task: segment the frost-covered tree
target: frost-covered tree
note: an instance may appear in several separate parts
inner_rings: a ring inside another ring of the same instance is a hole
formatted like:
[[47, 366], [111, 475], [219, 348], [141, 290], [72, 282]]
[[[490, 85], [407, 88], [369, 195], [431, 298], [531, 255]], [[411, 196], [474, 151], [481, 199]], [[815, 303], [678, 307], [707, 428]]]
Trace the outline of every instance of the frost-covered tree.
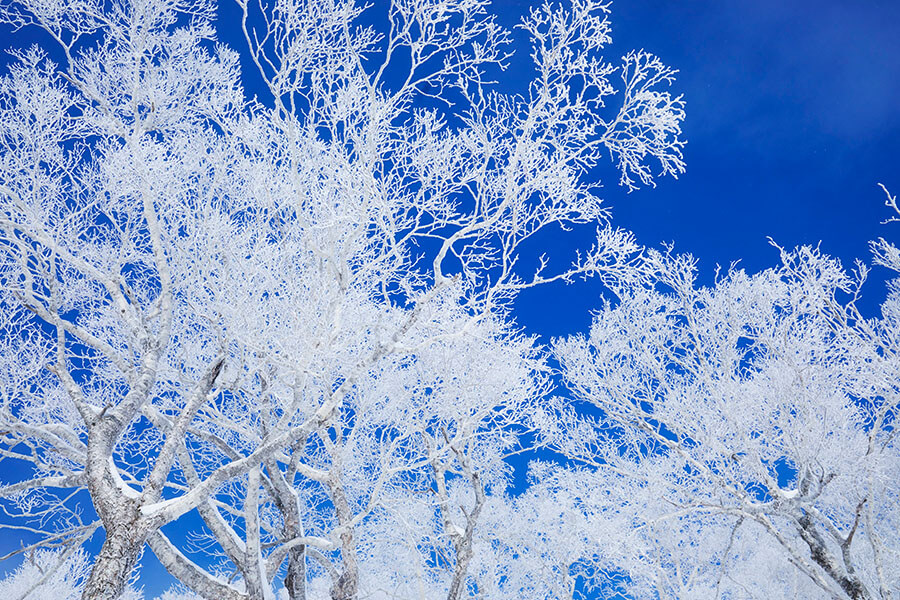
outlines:
[[[448, 481], [464, 477], [482, 495], [504, 487], [509, 467], [502, 461], [506, 454], [523, 450], [522, 433], [528, 433], [532, 405], [543, 395], [541, 365], [529, 340], [503, 334], [483, 320], [468, 332], [428, 344], [411, 356], [381, 362], [358, 380], [330, 424], [306, 438], [300, 438], [244, 480], [219, 493], [198, 509], [211, 535], [208, 542], [223, 555], [215, 568], [235, 573], [247, 587], [267, 588], [285, 562], [284, 582], [292, 597], [304, 597], [307, 577], [328, 581], [333, 594], [349, 595], [408, 575], [395, 561], [397, 544], [416, 553], [417, 561], [427, 563], [431, 554], [438, 551], [454, 560], [429, 568], [429, 578], [460, 590], [466, 574], [466, 552], [481, 509], [455, 494], [451, 503]], [[224, 419], [204, 423], [206, 415], [199, 415], [196, 428], [204, 433], [184, 452], [185, 478], [189, 485], [198, 472], [252, 450], [271, 420], [264, 405], [243, 405]], [[425, 342], [440, 332], [454, 331], [452, 320], [464, 321], [468, 318], [459, 306], [440, 305], [422, 319], [434, 330], [408, 332]], [[318, 375], [310, 373], [302, 391], [308, 395], [328, 393], [330, 378], [317, 382]], [[190, 570], [178, 574], [188, 584], [195, 579]], [[263, 542], [259, 551], [247, 552], [257, 537]], [[271, 399], [277, 392], [266, 389], [263, 398]], [[257, 432], [242, 438], [232, 431]]]
[[[81, 591], [91, 569], [92, 557], [83, 549], [76, 546], [63, 550], [55, 550], [40, 549], [28, 554], [22, 564], [0, 582], [0, 594], [11, 600], [24, 600], [28, 598], [51, 598], [55, 600], [77, 600], [82, 597]], [[121, 596], [122, 600], [143, 600], [142, 594], [133, 587], [127, 587]]]
[[[584, 476], [598, 478], [609, 506], [618, 508], [599, 520], [618, 539], [608, 540], [634, 594], [675, 598], [893, 598], [900, 592], [898, 573], [900, 510], [897, 482], [900, 465], [895, 423], [900, 402], [900, 288], [895, 280], [877, 318], [863, 317], [856, 305], [868, 268], [860, 262], [853, 274], [813, 247], [781, 252], [782, 265], [751, 276], [734, 268], [709, 287], [697, 286], [695, 260], [669, 253], [650, 254], [656, 285], [622, 290], [621, 301], [598, 312], [589, 335], [558, 341], [555, 348], [573, 396], [587, 405], [590, 416], [574, 415], [554, 421], [553, 445], [584, 466]], [[883, 240], [873, 245], [876, 263], [900, 272], [900, 250]]]
[[[238, 3], [246, 46], [235, 51], [215, 42], [214, 5], [206, 0], [126, 2], [17, 0], [0, 5], [5, 23], [42, 32], [46, 47], [12, 48], [14, 59], [0, 81], [0, 452], [22, 475], [0, 488], [0, 498], [32, 537], [27, 548], [76, 546], [102, 528], [105, 538], [83, 592], [86, 599], [119, 597], [145, 544], [196, 593], [209, 598], [265, 598], [283, 557], [295, 598], [305, 587], [306, 550], [316, 550], [337, 572], [329, 592], [335, 599], [358, 596], [356, 529], [373, 513], [361, 499], [409, 493], [425, 480], [435, 496], [452, 597], [461, 594], [480, 510], [467, 508], [463, 522], [446, 507], [457, 480], [469, 482], [477, 508], [489, 474], [478, 461], [486, 448], [502, 456], [508, 431], [519, 415], [503, 413], [504, 398], [449, 391], [440, 403], [414, 378], [427, 353], [453, 348], [462, 364], [470, 346], [502, 349], [518, 343], [505, 324], [509, 302], [520, 289], [578, 275], [634, 276], [631, 236], [605, 226], [606, 214], [587, 171], [611, 156], [625, 186], [653, 184], [652, 169], [674, 176], [682, 170], [680, 130], [683, 103], [664, 90], [674, 73], [645, 52], [628, 53], [617, 68], [600, 55], [610, 36], [606, 5], [590, 0], [534, 8], [521, 22], [532, 41], [533, 78], [515, 96], [494, 92], [487, 80], [503, 73], [510, 40], [481, 0], [390, 2], [385, 33], [365, 25], [359, 4], [327, 0]], [[544, 257], [530, 274], [518, 267], [522, 245], [542, 229], [599, 222], [598, 240], [568, 267], [553, 271]], [[161, 528], [196, 510], [241, 578], [239, 587], [200, 567]], [[240, 52], [264, 88], [243, 90]], [[314, 509], [316, 500], [333, 511], [327, 526]], [[469, 413], [440, 412], [459, 400]], [[528, 372], [529, 352], [516, 351], [523, 367]]]

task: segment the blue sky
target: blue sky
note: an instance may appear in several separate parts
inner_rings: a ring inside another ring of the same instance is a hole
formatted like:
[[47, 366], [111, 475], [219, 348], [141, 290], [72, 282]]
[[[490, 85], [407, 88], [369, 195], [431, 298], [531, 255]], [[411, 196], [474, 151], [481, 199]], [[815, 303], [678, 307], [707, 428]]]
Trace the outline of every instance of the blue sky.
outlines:
[[[610, 60], [633, 48], [645, 48], [681, 72], [673, 89], [684, 96], [687, 104], [684, 131], [687, 172], [677, 180], [661, 179], [657, 187], [628, 194], [614, 185], [615, 175], [610, 167], [597, 171], [606, 184], [605, 196], [613, 208], [613, 224], [633, 230], [642, 244], [655, 245], [665, 240], [700, 258], [703, 280], [710, 281], [716, 263], [726, 265], [737, 259], [748, 272], [774, 266], [778, 254], [766, 243], [768, 235], [784, 247], [822, 242], [822, 249], [849, 264], [855, 257], [868, 258], [867, 242], [879, 236], [897, 240], [900, 224], [879, 225], [888, 215], [878, 181], [900, 192], [900, 22], [900, 1], [790, 1], [685, 0], [680, 2], [621, 0], [611, 5], [613, 44], [608, 54]], [[551, 337], [585, 329], [597, 304], [598, 289], [591, 284], [544, 288], [520, 299], [519, 322], [532, 332]], [[867, 288], [865, 306], [873, 311], [884, 295], [881, 271], [875, 271]], [[524, 6], [529, 3], [518, 0], [500, 4]], [[564, 310], [547, 311], [549, 303]]]
[[[900, 34], [900, 3], [896, 0], [792, 1], [684, 0], [676, 3], [653, 0], [619, 0], [610, 7], [614, 42], [607, 55], [612, 60], [632, 49], [645, 48], [681, 72], [672, 91], [684, 95], [688, 108], [684, 125], [686, 172], [679, 180], [661, 179], [657, 188], [628, 193], [615, 185], [618, 176], [610, 163], [597, 168], [597, 177], [605, 182], [605, 196], [613, 209], [613, 224], [634, 231], [641, 243], [653, 246], [665, 240], [699, 257], [706, 282], [717, 265], [739, 260], [751, 272], [774, 265], [778, 255], [765, 241], [768, 235], [784, 246], [822, 242], [822, 249], [849, 263], [854, 257], [867, 257], [867, 241], [880, 236], [898, 240], [900, 224], [879, 225], [888, 215], [878, 181], [900, 193]], [[548, 286], [522, 295], [513, 315], [526, 331], [544, 339], [586, 330], [592, 309], [599, 307], [599, 287], [593, 283]], [[572, 238], [548, 237], [543, 251], [562, 255], [585, 242], [590, 231], [580, 231]], [[524, 0], [505, 0], [494, 3], [504, 25], [512, 26], [531, 3]], [[170, 585], [166, 577], [156, 577], [160, 566], [151, 564], [142, 583], [149, 597]], [[220, 23], [222, 40], [236, 42], [236, 9], [230, 2]], [[521, 47], [522, 56], [501, 79], [500, 87], [523, 81], [527, 49]], [[881, 272], [874, 273], [866, 295], [868, 310], [873, 310], [884, 294]], [[39, 39], [26, 31], [13, 44]], [[0, 40], [8, 40], [8, 28], [2, 28]]]

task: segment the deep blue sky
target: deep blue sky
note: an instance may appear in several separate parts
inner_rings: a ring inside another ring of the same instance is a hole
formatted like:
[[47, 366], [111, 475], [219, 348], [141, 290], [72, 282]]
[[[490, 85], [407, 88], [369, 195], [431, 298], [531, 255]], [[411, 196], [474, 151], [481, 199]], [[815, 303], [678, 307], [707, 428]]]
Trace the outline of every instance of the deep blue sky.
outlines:
[[[685, 96], [688, 117], [684, 125], [686, 172], [679, 180], [661, 179], [657, 188], [627, 194], [614, 184], [618, 177], [610, 164], [597, 170], [606, 185], [606, 197], [613, 208], [613, 224], [635, 231], [640, 242], [652, 246], [666, 240], [699, 257], [706, 282], [717, 265], [739, 260], [751, 272], [774, 265], [778, 254], [765, 242], [768, 235], [784, 246], [822, 241], [822, 249], [848, 262], [867, 255], [867, 241], [876, 237], [900, 238], [900, 224], [879, 225], [888, 215], [878, 181], [900, 193], [900, 101], [900, 3], [896, 0], [793, 1], [683, 0], [675, 3], [652, 0], [619, 0], [612, 5], [613, 44], [607, 55], [611, 60], [639, 47], [654, 53], [681, 72], [673, 90]], [[592, 309], [598, 308], [598, 287], [594, 284], [552, 285], [523, 295], [514, 315], [525, 330], [546, 338], [586, 330]], [[170, 584], [151, 558], [141, 579], [149, 598]], [[510, 27], [531, 3], [524, 0], [503, 0], [494, 4], [504, 23]], [[882, 272], [875, 272], [867, 295], [870, 310], [883, 295]], [[236, 28], [236, 10], [229, 2], [219, 27]], [[514, 68], [503, 79], [520, 85], [524, 73]], [[561, 247], [542, 250], [563, 255], [572, 248], [566, 241]], [[25, 31], [14, 45], [40, 39]], [[0, 27], [0, 45], [5, 45], [9, 29]], [[222, 31], [221, 38], [229, 42], [238, 38]]]
[[[613, 44], [608, 56], [611, 60], [632, 48], [644, 48], [681, 72], [673, 89], [684, 95], [687, 105], [684, 125], [686, 173], [677, 180], [660, 180], [658, 187], [627, 194], [616, 188], [613, 170], [602, 170], [615, 224], [634, 231], [642, 244], [654, 245], [666, 240], [698, 257], [707, 282], [716, 264], [726, 265], [740, 258], [742, 267], [753, 272], [774, 265], [778, 254], [767, 244], [766, 235], [785, 247], [822, 242], [822, 249], [849, 264], [856, 257], [868, 258], [867, 241], [880, 236], [896, 240], [900, 235], [900, 224], [879, 225], [888, 215], [878, 181], [900, 192], [900, 3], [895, 0], [791, 1], [684, 0], [679, 2], [619, 0], [611, 5]], [[532, 332], [553, 336], [585, 329], [598, 296], [595, 286], [575, 285], [532, 292], [521, 300], [519, 322]], [[866, 297], [870, 309], [883, 298], [883, 268], [873, 273]], [[524, 6], [529, 3], [518, 0], [500, 4]]]

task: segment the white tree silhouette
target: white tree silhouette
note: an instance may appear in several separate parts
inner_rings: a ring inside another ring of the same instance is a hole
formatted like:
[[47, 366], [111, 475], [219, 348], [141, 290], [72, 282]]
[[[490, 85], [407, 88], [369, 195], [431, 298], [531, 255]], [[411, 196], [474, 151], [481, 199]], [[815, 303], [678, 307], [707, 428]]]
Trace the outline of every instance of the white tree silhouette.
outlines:
[[[15, 50], [15, 61], [0, 81], [0, 306], [3, 456], [32, 469], [0, 493], [38, 540], [30, 547], [78, 545], [101, 526], [106, 536], [83, 593], [85, 598], [119, 598], [145, 542], [196, 593], [213, 598], [271, 597], [271, 580], [285, 558], [293, 597], [304, 594], [308, 548], [336, 565], [330, 593], [335, 599], [358, 596], [357, 526], [373, 512], [357, 501], [391, 492], [428, 474], [450, 553], [450, 597], [462, 595], [487, 476], [476, 457], [490, 447], [502, 456], [510, 442], [486, 442], [522, 421], [514, 403], [541, 386], [533, 381], [506, 398], [487, 387], [446, 392], [441, 401], [423, 402], [415, 364], [434, 374], [427, 353], [456, 352], [462, 364], [495, 352], [512, 382], [534, 369], [533, 358], [504, 326], [510, 301], [520, 289], [591, 273], [634, 280], [636, 246], [628, 234], [611, 228], [588, 171], [607, 153], [613, 157], [624, 185], [652, 184], [649, 160], [666, 176], [682, 172], [680, 129], [683, 103], [664, 90], [674, 73], [647, 53], [630, 53], [616, 69], [599, 54], [610, 38], [605, 5], [588, 0], [534, 9], [521, 23], [532, 39], [534, 78], [518, 95], [499, 94], [486, 81], [507, 59], [508, 37], [480, 0], [391, 2], [384, 34], [362, 24], [360, 5], [328, 0], [239, 3], [247, 56], [265, 87], [251, 100], [242, 88], [239, 54], [214, 41], [214, 5], [206, 0], [125, 2], [23, 0], [0, 6], [5, 23], [41, 29], [54, 46]], [[566, 269], [552, 271], [545, 257], [530, 276], [517, 267], [523, 243], [543, 229], [599, 222], [598, 240]], [[240, 574], [239, 586], [204, 571], [160, 530], [195, 509]], [[299, 503], [297, 489], [318, 488], [335, 521], [307, 536], [309, 500]], [[473, 485], [474, 506], [458, 524], [448, 508], [448, 473]], [[604, 116], [614, 97], [616, 71], [623, 80], [617, 106]], [[469, 413], [441, 413], [460, 401]], [[391, 407], [378, 407], [384, 385]]]
[[[599, 477], [613, 494], [607, 501], [620, 509], [601, 521], [618, 533], [622, 565], [635, 589], [650, 588], [663, 598], [770, 597], [892, 598], [900, 587], [895, 565], [900, 549], [894, 532], [900, 523], [897, 482], [900, 462], [894, 424], [900, 399], [900, 289], [894, 280], [879, 318], [864, 318], [855, 305], [869, 269], [860, 262], [852, 275], [815, 248], [781, 251], [782, 266], [751, 276], [733, 268], [710, 288], [696, 287], [694, 259], [669, 253], [651, 253], [657, 285], [623, 290], [621, 303], [598, 312], [589, 336], [559, 341], [555, 347], [573, 395], [599, 409], [597, 416], [557, 421], [552, 438], [559, 449], [585, 465], [584, 477]], [[900, 251], [883, 240], [873, 245], [876, 263], [900, 271]]]

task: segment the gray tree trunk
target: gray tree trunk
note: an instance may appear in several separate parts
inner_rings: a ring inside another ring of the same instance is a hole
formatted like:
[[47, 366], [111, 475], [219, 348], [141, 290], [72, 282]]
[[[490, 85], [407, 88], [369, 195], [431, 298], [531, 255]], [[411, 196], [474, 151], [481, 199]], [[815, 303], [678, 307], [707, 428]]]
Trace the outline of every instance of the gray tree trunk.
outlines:
[[139, 557], [147, 536], [145, 532], [133, 522], [123, 522], [113, 528], [107, 528], [105, 540], [94, 565], [82, 595], [83, 600], [116, 600], [122, 595]]
[[126, 492], [126, 485], [122, 482], [112, 458], [114, 443], [122, 429], [121, 423], [126, 420], [113, 415], [111, 410], [105, 418], [92, 425], [88, 444], [87, 461], [85, 467], [87, 483], [94, 507], [103, 524], [106, 537], [92, 569], [82, 595], [83, 600], [116, 600], [122, 595], [150, 532], [148, 525], [142, 517], [136, 491]]
[[289, 550], [287, 571], [284, 581], [285, 587], [288, 592], [290, 600], [306, 600], [306, 550], [305, 546], [300, 546]]

